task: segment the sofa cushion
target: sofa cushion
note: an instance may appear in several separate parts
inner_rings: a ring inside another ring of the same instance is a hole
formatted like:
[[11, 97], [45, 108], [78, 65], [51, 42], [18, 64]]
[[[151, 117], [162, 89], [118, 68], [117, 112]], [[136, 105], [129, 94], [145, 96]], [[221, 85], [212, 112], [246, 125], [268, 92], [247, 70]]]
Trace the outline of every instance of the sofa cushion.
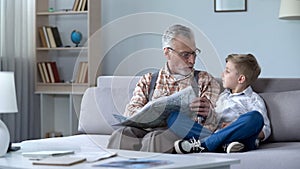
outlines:
[[113, 114], [123, 114], [127, 103], [129, 103], [131, 97], [137, 81], [138, 81], [139, 77], [113, 76], [100, 76], [97, 83], [102, 84], [97, 87], [91, 87], [86, 90], [83, 96], [81, 104], [81, 108], [79, 117], [79, 121], [78, 130], [80, 133], [97, 134], [110, 134], [118, 127], [112, 125], [118, 122], [113, 116]]
[[300, 133], [299, 135], [300, 127], [299, 123], [300, 121], [300, 90], [296, 90], [294, 91], [281, 92], [265, 93], [260, 93], [266, 104], [271, 125], [271, 135], [269, 141], [275, 142], [280, 141], [300, 141]]

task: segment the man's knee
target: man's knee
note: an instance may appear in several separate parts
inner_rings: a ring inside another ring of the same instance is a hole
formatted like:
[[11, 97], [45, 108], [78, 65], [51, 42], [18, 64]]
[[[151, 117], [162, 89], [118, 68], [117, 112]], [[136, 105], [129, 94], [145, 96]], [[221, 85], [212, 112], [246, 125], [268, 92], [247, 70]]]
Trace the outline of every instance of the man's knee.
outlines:
[[107, 148], [118, 149], [137, 150], [139, 150], [141, 146], [141, 140], [144, 136], [146, 133], [144, 130], [135, 128], [133, 127], [122, 127], [114, 131], [109, 139], [109, 142]]
[[141, 151], [156, 152], [168, 153], [172, 153], [173, 149], [173, 145], [175, 141], [179, 139], [177, 136], [168, 130], [157, 130], [147, 133], [142, 141], [142, 146]]

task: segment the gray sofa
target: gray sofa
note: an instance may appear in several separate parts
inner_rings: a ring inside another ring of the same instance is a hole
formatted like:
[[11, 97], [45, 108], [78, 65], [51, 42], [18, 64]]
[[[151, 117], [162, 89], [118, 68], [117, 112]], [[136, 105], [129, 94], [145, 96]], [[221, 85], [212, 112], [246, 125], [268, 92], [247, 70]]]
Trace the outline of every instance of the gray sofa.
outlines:
[[[288, 169], [293, 168], [298, 169], [300, 165], [300, 124], [300, 78], [261, 78], [253, 85], [253, 89], [262, 96], [266, 103], [271, 123], [272, 134], [266, 142], [261, 145], [259, 149], [251, 152], [230, 154], [210, 153], [204, 153], [205, 155], [218, 156], [241, 159], [241, 163], [237, 165], [233, 165], [232, 168], [240, 169], [243, 168], [257, 168], [268, 169], [284, 168]], [[98, 87], [89, 89], [83, 99], [79, 123], [79, 131], [88, 133], [105, 134], [110, 134], [113, 130], [109, 124], [116, 123], [115, 119], [111, 115], [112, 112], [123, 112], [123, 111], [131, 96], [134, 87], [139, 77], [113, 77], [107, 76], [98, 78]], [[96, 111], [90, 104], [99, 105]], [[92, 96], [95, 96], [91, 104]], [[203, 155], [201, 154], [189, 154], [192, 155]], [[93, 114], [97, 112], [98, 115]]]
[[[191, 156], [213, 156], [240, 159], [241, 163], [232, 166], [233, 169], [279, 169], [283, 168], [288, 169], [298, 169], [300, 165], [300, 136], [299, 132], [300, 128], [298, 124], [300, 121], [300, 78], [261, 78], [253, 85], [254, 90], [262, 96], [266, 103], [271, 123], [272, 134], [269, 139], [256, 150], [248, 152], [227, 154], [219, 153], [207, 153], [187, 154]], [[110, 125], [118, 122], [112, 115], [112, 113], [122, 113], [132, 94], [132, 92], [139, 77], [125, 76], [102, 76], [98, 78], [97, 87], [92, 87], [86, 90], [82, 100], [79, 121], [79, 135], [60, 138], [46, 139], [31, 141], [24, 141], [22, 144], [23, 151], [26, 151], [26, 147], [30, 147], [33, 143], [36, 149], [44, 149], [50, 145], [54, 145], [57, 150], [59, 146], [56, 142], [65, 142], [69, 147], [77, 148], [81, 145], [95, 145], [99, 147], [105, 148], [108, 142], [108, 139], [115, 128]], [[46, 141], [47, 140], [47, 146], [41, 143]], [[67, 147], [60, 147], [63, 149]]]

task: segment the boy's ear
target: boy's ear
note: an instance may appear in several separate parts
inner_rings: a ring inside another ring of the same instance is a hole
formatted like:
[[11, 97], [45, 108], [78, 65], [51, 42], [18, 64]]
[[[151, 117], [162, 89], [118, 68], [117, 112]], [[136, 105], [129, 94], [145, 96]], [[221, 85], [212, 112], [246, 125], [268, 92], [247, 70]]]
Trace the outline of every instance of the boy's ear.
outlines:
[[240, 75], [238, 79], [238, 82], [241, 84], [245, 82], [246, 81], [246, 77], [244, 75]]

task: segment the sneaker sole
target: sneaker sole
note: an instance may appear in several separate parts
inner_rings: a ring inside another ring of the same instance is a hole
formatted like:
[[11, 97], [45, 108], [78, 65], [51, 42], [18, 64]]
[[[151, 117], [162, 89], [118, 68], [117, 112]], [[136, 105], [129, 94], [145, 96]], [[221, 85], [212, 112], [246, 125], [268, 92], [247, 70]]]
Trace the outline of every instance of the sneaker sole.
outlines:
[[229, 153], [238, 152], [242, 152], [240, 151], [244, 149], [244, 145], [241, 143], [237, 142], [233, 142], [233, 144], [230, 144], [227, 148], [226, 152]]
[[180, 143], [184, 141], [180, 140], [177, 140], [174, 144], [174, 146], [176, 153], [181, 154], [185, 154], [189, 153], [184, 150], [179, 146], [178, 145], [182, 144]]

